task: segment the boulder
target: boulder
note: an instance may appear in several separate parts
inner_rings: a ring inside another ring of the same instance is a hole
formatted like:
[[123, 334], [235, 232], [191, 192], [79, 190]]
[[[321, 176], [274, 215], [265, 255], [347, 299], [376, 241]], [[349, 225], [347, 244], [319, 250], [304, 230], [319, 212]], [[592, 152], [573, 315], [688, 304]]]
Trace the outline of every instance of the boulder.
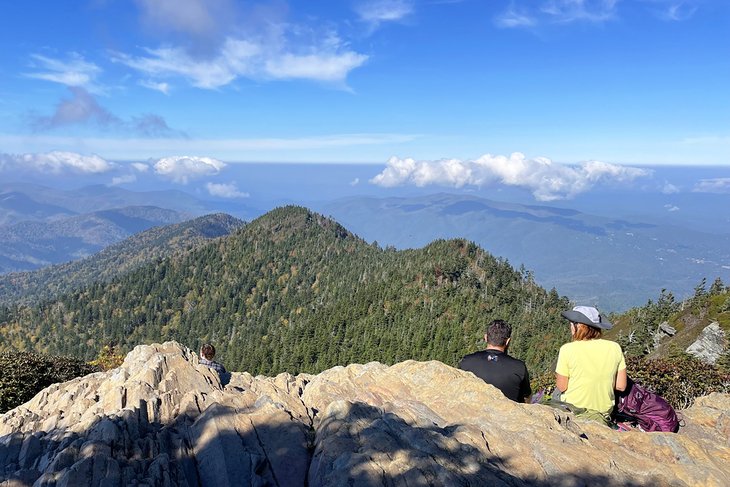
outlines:
[[713, 322], [702, 330], [696, 341], [687, 348], [686, 352], [693, 355], [704, 362], [710, 364], [714, 364], [726, 350], [727, 339], [725, 333], [721, 328], [718, 322]]
[[676, 333], [676, 329], [670, 325], [667, 321], [663, 321], [658, 327], [653, 337], [654, 349], [656, 350], [659, 346], [664, 338], [674, 336]]
[[120, 368], [48, 387], [27, 403], [0, 416], [0, 486], [129, 485], [166, 486], [352, 486], [487, 485], [507, 486], [598, 485], [730, 485], [730, 395], [715, 394], [698, 399], [693, 407], [683, 412], [686, 425], [679, 434], [663, 433], [619, 432], [546, 406], [514, 403], [473, 375], [437, 362], [406, 361], [389, 367], [378, 363], [333, 368], [316, 375], [258, 377], [236, 372], [224, 387], [215, 372], [199, 364], [196, 354], [174, 342], [134, 348]]

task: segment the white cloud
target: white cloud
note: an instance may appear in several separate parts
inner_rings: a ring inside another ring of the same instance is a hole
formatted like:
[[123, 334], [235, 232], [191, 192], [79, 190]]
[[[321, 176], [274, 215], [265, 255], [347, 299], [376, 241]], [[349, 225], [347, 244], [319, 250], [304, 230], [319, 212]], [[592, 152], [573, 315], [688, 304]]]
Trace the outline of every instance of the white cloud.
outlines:
[[224, 163], [216, 159], [208, 157], [186, 156], [175, 156], [158, 159], [154, 164], [155, 173], [177, 183], [186, 184], [192, 179], [195, 179], [200, 177], [216, 175], [225, 167]]
[[158, 91], [168, 96], [170, 92], [170, 85], [165, 82], [157, 82], [149, 80], [140, 80], [138, 84], [142, 86], [152, 90]]
[[239, 77], [261, 80], [272, 79], [303, 79], [336, 83], [343, 83], [350, 71], [360, 66], [367, 60], [369, 56], [352, 51], [337, 37], [330, 34], [317, 44], [295, 48], [282, 39], [270, 43], [263, 40], [227, 38], [215, 56], [207, 58], [194, 57], [181, 47], [166, 47], [155, 49], [144, 49], [147, 55], [135, 57], [121, 53], [114, 54], [113, 59], [153, 78], [177, 76], [185, 78], [195, 87], [206, 89], [215, 89], [229, 84]]
[[672, 184], [667, 181], [666, 180], [661, 190], [662, 194], [675, 194], [680, 192], [680, 188], [673, 184]]
[[111, 182], [111, 186], [116, 186], [121, 184], [132, 183], [136, 181], [137, 179], [136, 175], [132, 174], [128, 175], [125, 175], [121, 176], [113, 177]]
[[210, 195], [214, 196], [226, 198], [248, 198], [250, 195], [247, 193], [239, 191], [235, 183], [223, 184], [225, 183], [210, 183], [210, 182], [205, 185]]
[[[580, 22], [601, 23], [617, 19], [619, 14], [618, 8], [621, 0], [512, 0], [507, 10], [495, 17], [494, 22], [501, 27], [531, 27], [542, 24], [566, 24]], [[702, 0], [639, 0], [636, 4], [641, 4], [660, 19], [671, 21], [682, 21], [691, 18], [698, 9]]]
[[593, 22], [602, 22], [614, 18], [616, 5], [619, 0], [550, 0], [542, 3], [541, 11], [551, 17], [553, 21], [560, 22], [571, 22], [581, 20]]
[[364, 63], [368, 57], [354, 52], [346, 52], [341, 54], [332, 54], [322, 53], [299, 56], [290, 54], [286, 54], [276, 59], [272, 59], [266, 63], [266, 73], [277, 79], [306, 79], [330, 82], [343, 82], [350, 71]]
[[632, 181], [637, 178], [650, 175], [652, 171], [596, 161], [588, 161], [575, 166], [556, 164], [549, 159], [541, 157], [529, 160], [521, 153], [514, 153], [508, 157], [487, 154], [475, 160], [465, 160], [451, 159], [435, 161], [417, 161], [411, 158], [403, 159], [392, 157], [383, 171], [370, 180], [372, 184], [389, 187], [411, 184], [421, 187], [435, 184], [459, 188], [465, 186], [482, 186], [494, 183], [525, 188], [531, 191], [536, 199], [546, 201], [569, 198], [589, 190], [598, 183], [609, 182], [619, 183]]
[[693, 187], [693, 192], [712, 193], [730, 193], [730, 178], [712, 178], [710, 179], [702, 179]]
[[148, 171], [149, 169], [149, 165], [144, 163], [139, 162], [135, 162], [130, 164], [130, 166], [139, 172], [143, 173]]
[[558, 23], [563, 24], [577, 22], [587, 22], [600, 23], [616, 18], [616, 7], [619, 0], [543, 0], [536, 2], [531, 0], [522, 2], [514, 1], [506, 11], [495, 17], [495, 23], [501, 27], [530, 27], [540, 24], [553, 24]]
[[535, 18], [523, 12], [519, 12], [513, 8], [511, 8], [494, 19], [497, 26], [510, 28], [517, 27], [530, 27], [536, 24]]
[[83, 87], [90, 91], [95, 92], [102, 91], [99, 87], [94, 84], [96, 78], [101, 71], [99, 67], [93, 63], [87, 62], [80, 54], [71, 52], [68, 60], [64, 61], [37, 54], [30, 55], [34, 62], [30, 66], [40, 69], [38, 71], [24, 74], [27, 77], [44, 80], [62, 84], [71, 87]]
[[362, 2], [354, 8], [361, 20], [376, 25], [383, 22], [396, 21], [400, 20], [410, 15], [414, 12], [414, 6], [413, 1], [405, 0], [372, 0]]
[[663, 207], [666, 208], [668, 212], [675, 212], [680, 210], [680, 208], [674, 205], [670, 204], [663, 205], [665, 206]]
[[28, 170], [42, 173], [59, 174], [68, 172], [93, 174], [106, 172], [113, 169], [114, 165], [97, 155], [84, 155], [72, 152], [53, 151], [46, 153], [6, 154], [0, 154], [0, 170], [19, 171], [24, 171]]
[[[142, 15], [142, 21], [163, 37], [163, 43], [157, 47], [143, 47], [139, 54], [119, 52], [112, 53], [112, 60], [125, 65], [143, 74], [142, 85], [166, 93], [170, 90], [167, 78], [182, 77], [194, 86], [205, 89], [216, 89], [227, 85], [240, 78], [252, 79], [257, 81], [303, 79], [329, 83], [343, 87], [349, 72], [365, 63], [369, 56], [355, 51], [330, 27], [312, 22], [305, 25], [286, 19], [287, 10], [275, 5], [247, 5], [227, 0], [136, 0]], [[404, 15], [410, 2], [398, 0], [387, 2], [392, 7], [389, 15], [382, 10], [380, 16]], [[165, 38], [167, 30], [180, 35]]]
[[692, 17], [699, 7], [699, 3], [704, 0], [642, 0], [642, 2], [648, 5], [655, 15], [661, 19], [671, 21], [683, 21]]
[[663, 17], [669, 20], [677, 21], [681, 21], [686, 20], [692, 17], [697, 10], [697, 6], [689, 3], [680, 1], [672, 4], [668, 5], [664, 13]]
[[357, 186], [359, 184], [360, 180], [359, 178], [356, 178], [350, 182], [350, 186]]

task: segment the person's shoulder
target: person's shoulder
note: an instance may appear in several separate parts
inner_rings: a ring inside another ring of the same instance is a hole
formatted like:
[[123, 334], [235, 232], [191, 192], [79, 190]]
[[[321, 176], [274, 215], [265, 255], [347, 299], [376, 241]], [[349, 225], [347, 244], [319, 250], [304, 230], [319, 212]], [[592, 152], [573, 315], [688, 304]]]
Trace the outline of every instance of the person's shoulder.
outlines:
[[608, 349], [611, 349], [621, 351], [621, 346], [616, 342], [611, 340], [605, 339], [600, 339], [601, 344]]
[[509, 360], [514, 362], [519, 363], [524, 365], [525, 363], [523, 360], [519, 359], [508, 354], [504, 354], [505, 357]]
[[486, 351], [482, 350], [480, 351], [474, 352], [463, 357], [460, 362], [459, 365], [468, 364], [472, 362], [477, 361], [481, 359], [486, 355], [487, 355]]
[[571, 341], [565, 343], [561, 346], [559, 351], [561, 352], [566, 351], [576, 348], [576, 344], [580, 343], [581, 342]]

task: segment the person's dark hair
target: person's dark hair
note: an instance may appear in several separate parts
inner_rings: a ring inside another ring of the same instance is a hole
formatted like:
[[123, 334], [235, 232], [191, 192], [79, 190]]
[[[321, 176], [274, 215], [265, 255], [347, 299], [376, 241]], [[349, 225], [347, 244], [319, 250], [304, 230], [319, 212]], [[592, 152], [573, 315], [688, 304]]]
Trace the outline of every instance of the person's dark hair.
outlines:
[[493, 321], [489, 324], [486, 332], [488, 344], [503, 347], [507, 344], [507, 341], [511, 336], [512, 327], [502, 319], [498, 319]]
[[208, 360], [213, 360], [214, 357], [216, 352], [215, 348], [212, 344], [206, 343], [201, 348], [201, 352], [200, 352], [203, 357]]

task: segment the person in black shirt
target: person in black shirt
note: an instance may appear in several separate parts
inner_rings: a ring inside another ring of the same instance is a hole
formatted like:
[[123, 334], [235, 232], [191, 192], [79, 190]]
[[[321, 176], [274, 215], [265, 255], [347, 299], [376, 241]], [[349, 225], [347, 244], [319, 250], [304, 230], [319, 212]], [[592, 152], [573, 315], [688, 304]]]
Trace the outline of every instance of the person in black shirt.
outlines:
[[464, 357], [459, 364], [460, 369], [472, 372], [478, 377], [501, 390], [504, 395], [515, 402], [528, 402], [532, 393], [530, 385], [529, 375], [525, 363], [508, 355], [507, 350], [511, 337], [511, 326], [503, 320], [494, 320], [489, 325], [485, 334], [486, 350], [475, 352]]

